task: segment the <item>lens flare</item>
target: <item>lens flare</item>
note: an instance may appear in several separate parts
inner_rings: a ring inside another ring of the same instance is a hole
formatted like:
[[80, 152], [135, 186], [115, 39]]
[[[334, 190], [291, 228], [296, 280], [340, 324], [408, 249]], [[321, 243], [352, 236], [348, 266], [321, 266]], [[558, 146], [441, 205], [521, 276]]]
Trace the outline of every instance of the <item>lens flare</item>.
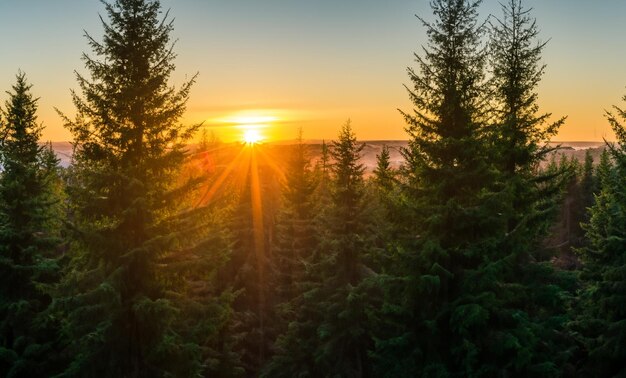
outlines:
[[258, 143], [263, 140], [263, 138], [257, 129], [246, 129], [243, 134], [243, 141], [247, 144], [254, 144]]

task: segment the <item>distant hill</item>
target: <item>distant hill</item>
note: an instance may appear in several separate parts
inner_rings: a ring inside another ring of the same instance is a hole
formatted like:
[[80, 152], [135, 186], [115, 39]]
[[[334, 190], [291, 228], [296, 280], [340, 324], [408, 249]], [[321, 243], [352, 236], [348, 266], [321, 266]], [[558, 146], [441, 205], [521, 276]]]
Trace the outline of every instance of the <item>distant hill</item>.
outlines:
[[[362, 142], [366, 144], [363, 153], [363, 163], [366, 167], [367, 171], [370, 172], [376, 167], [376, 155], [380, 153], [384, 145], [389, 146], [391, 158], [392, 167], [396, 168], [400, 166], [404, 160], [400, 152], [401, 149], [407, 147], [407, 141], [399, 140], [373, 140]], [[551, 145], [560, 145], [559, 154], [562, 153], [569, 157], [573, 156], [582, 162], [584, 161], [585, 151], [591, 148], [595, 163], [599, 161], [599, 157], [604, 147], [604, 142], [555, 142]], [[72, 153], [72, 146], [70, 142], [52, 142], [52, 147], [61, 161], [61, 165], [65, 167], [70, 165]], [[322, 140], [308, 140], [304, 142], [310, 146], [311, 159], [316, 162], [321, 154], [321, 148]], [[293, 144], [293, 141], [280, 141], [266, 144], [269, 147], [276, 150], [280, 150]], [[239, 143], [232, 143], [233, 149]], [[190, 145], [191, 150], [195, 149], [195, 145]]]

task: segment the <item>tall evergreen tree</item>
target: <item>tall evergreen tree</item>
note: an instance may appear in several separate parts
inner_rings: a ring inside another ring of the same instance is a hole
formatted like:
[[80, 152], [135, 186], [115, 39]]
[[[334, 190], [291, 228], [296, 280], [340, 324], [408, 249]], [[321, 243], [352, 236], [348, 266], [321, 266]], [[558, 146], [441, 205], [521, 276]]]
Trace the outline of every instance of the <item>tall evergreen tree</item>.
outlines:
[[392, 168], [390, 151], [388, 145], [383, 145], [380, 154], [376, 155], [377, 163], [372, 176], [368, 183], [366, 196], [372, 223], [372, 233], [376, 235], [375, 246], [379, 251], [371, 255], [379, 260], [373, 264], [379, 267], [378, 271], [385, 271], [394, 263], [393, 254], [389, 253], [389, 249], [395, 249], [401, 239], [401, 231], [408, 222], [401, 216], [407, 211], [403, 211], [401, 192], [398, 184], [398, 173], [396, 169]]
[[591, 151], [591, 149], [587, 149], [585, 153], [585, 159], [583, 169], [583, 173], [581, 181], [582, 199], [582, 205], [584, 210], [592, 206], [594, 202], [594, 195], [598, 190], [598, 186], [597, 177], [595, 173], [594, 164], [594, 160]]
[[[314, 214], [313, 193], [315, 188], [313, 173], [310, 166], [310, 159], [308, 153], [308, 146], [303, 143], [301, 133], [293, 147], [292, 145], [285, 172], [286, 180], [283, 187], [283, 198], [282, 209], [278, 215], [277, 226], [276, 245], [273, 249], [273, 265], [275, 281], [274, 289], [277, 293], [279, 303], [286, 303], [299, 294], [297, 283], [303, 278], [305, 263], [310, 257], [316, 245], [314, 224], [315, 212]], [[297, 310], [285, 308], [288, 312]]]
[[391, 167], [389, 147], [387, 145], [383, 145], [381, 153], [376, 156], [377, 160], [377, 165], [373, 172], [377, 183], [381, 188], [388, 189], [392, 187], [394, 176], [394, 172]]
[[329, 152], [333, 159], [331, 182], [331, 206], [322, 218], [319, 230], [321, 239], [319, 248], [307, 263], [307, 276], [302, 284], [305, 292], [293, 300], [293, 307], [298, 309], [297, 318], [289, 324], [287, 332], [279, 338], [277, 353], [263, 374], [268, 377], [323, 376], [362, 377], [372, 374], [367, 351], [372, 346], [368, 332], [366, 308], [369, 297], [362, 283], [369, 270], [364, 263], [367, 257], [368, 246], [366, 232], [366, 218], [364, 212], [364, 167], [359, 161], [363, 145], [358, 143], [349, 122], [342, 128], [338, 141], [334, 142]]
[[[410, 232], [399, 257], [398, 279], [388, 278], [386, 288], [387, 301], [379, 318], [386, 324], [377, 335], [377, 373], [389, 376], [489, 376], [503, 373], [523, 375], [554, 375], [557, 369], [542, 342], [548, 329], [536, 324], [533, 314], [549, 300], [554, 300], [559, 289], [552, 281], [530, 284], [540, 276], [552, 278], [549, 267], [541, 264], [525, 270], [519, 268], [531, 262], [529, 255], [510, 251], [503, 242], [508, 236], [511, 197], [509, 191], [520, 167], [532, 173], [538, 160], [517, 162], [510, 175], [505, 174], [507, 167], [494, 158], [500, 154], [499, 147], [491, 143], [493, 128], [489, 128], [490, 101], [485, 95], [489, 93], [485, 76], [486, 51], [480, 46], [485, 30], [477, 21], [480, 1], [444, 0], [431, 2], [436, 19], [433, 24], [425, 22], [429, 43], [422, 56], [416, 55], [420, 71], [408, 70], [414, 86], [408, 91], [415, 106], [414, 113], [403, 113], [408, 123], [409, 145], [404, 152], [406, 160], [403, 188], [407, 206], [413, 211]], [[521, 138], [520, 145], [532, 152], [528, 141], [539, 137], [533, 134], [505, 138]], [[531, 126], [515, 124], [516, 133], [539, 132]], [[533, 97], [531, 84], [529, 94], [522, 91], [524, 104]], [[533, 67], [534, 61], [532, 56], [522, 63]], [[498, 136], [506, 134], [503, 128], [495, 131]], [[509, 41], [503, 41], [502, 48], [509, 49]], [[520, 72], [527, 81], [529, 72]]]
[[109, 21], [102, 20], [104, 32], [102, 43], [85, 34], [95, 56], [83, 55], [89, 78], [77, 73], [80, 92], [71, 92], [77, 112], [75, 120], [65, 117], [66, 126], [73, 134], [74, 156], [69, 192], [72, 199], [72, 259], [56, 295], [55, 307], [64, 321], [63, 333], [68, 344], [66, 353], [74, 357], [64, 376], [158, 377], [167, 376], [195, 376], [206, 370], [208, 364], [203, 347], [219, 330], [226, 304], [215, 293], [195, 302], [195, 309], [204, 312], [201, 329], [212, 333], [191, 332], [187, 319], [194, 295], [188, 295], [200, 276], [209, 277], [224, 250], [210, 250], [211, 243], [200, 242], [216, 235], [207, 235], [206, 208], [190, 210], [188, 199], [197, 183], [194, 179], [177, 186], [177, 179], [186, 157], [185, 146], [198, 127], [180, 125], [194, 77], [177, 89], [169, 85], [175, 58], [170, 38], [173, 25], [156, 0], [118, 0], [104, 4]]
[[[414, 113], [402, 112], [408, 124], [409, 146], [402, 152], [406, 160], [405, 173], [408, 177], [409, 185], [414, 191], [410, 196], [419, 202], [419, 207], [436, 216], [425, 216], [418, 226], [421, 232], [437, 235], [445, 245], [460, 246], [474, 238], [479, 238], [480, 215], [471, 210], [479, 199], [479, 193], [490, 181], [491, 173], [484, 157], [485, 99], [482, 94], [486, 88], [484, 79], [485, 53], [480, 43], [485, 28], [477, 23], [479, 1], [472, 2], [460, 0], [437, 0], [432, 3], [433, 11], [438, 20], [431, 24], [420, 18], [427, 30], [429, 44], [422, 56], [414, 54], [420, 71], [409, 68], [408, 73], [414, 86], [407, 91], [415, 106]], [[476, 217], [477, 222], [457, 221], [458, 216]]]
[[626, 279], [626, 199], [624, 191], [626, 172], [626, 130], [623, 125], [626, 115], [623, 109], [615, 106], [613, 112], [607, 112], [607, 116], [618, 140], [618, 145], [608, 145], [610, 153], [604, 151], [598, 168], [599, 192], [595, 197], [595, 202], [590, 211], [589, 223], [584, 226], [588, 245], [580, 250], [583, 266], [581, 277], [584, 284], [580, 299], [582, 309], [579, 313], [575, 328], [582, 336], [588, 355], [587, 363], [582, 367], [583, 372], [595, 376], [622, 376], [626, 374], [626, 366], [623, 362], [626, 358], [626, 290], [624, 286]]
[[58, 179], [58, 160], [49, 149], [38, 144], [43, 127], [36, 122], [37, 100], [32, 95], [24, 73], [19, 73], [5, 104], [0, 143], [0, 159], [2, 170], [0, 177], [0, 375], [7, 377], [44, 377], [54, 373], [55, 366], [54, 362], [55, 334], [41, 314], [51, 302], [50, 297], [42, 291], [41, 285], [50, 284], [57, 278], [56, 249], [60, 243], [58, 228], [58, 210], [60, 198], [56, 198]]
[[379, 374], [389, 376], [433, 375], [464, 371], [471, 374], [472, 356], [475, 342], [466, 333], [485, 325], [486, 313], [474, 297], [468, 304], [461, 294], [464, 270], [474, 267], [484, 259], [484, 245], [496, 223], [487, 206], [491, 194], [489, 188], [494, 179], [485, 154], [487, 145], [485, 135], [486, 118], [485, 78], [485, 52], [480, 42], [485, 28], [477, 22], [479, 1], [438, 0], [431, 3], [436, 19], [432, 24], [420, 18], [426, 29], [429, 42], [422, 55], [414, 54], [420, 70], [407, 69], [414, 87], [407, 89], [414, 106], [414, 112], [402, 112], [408, 124], [409, 144], [403, 152], [405, 159], [403, 183], [405, 202], [412, 212], [406, 234], [405, 247], [400, 251], [399, 280], [391, 280], [387, 288], [388, 303], [383, 308], [381, 318], [388, 322], [377, 344], [376, 356]]
[[[524, 9], [522, 0], [509, 0], [502, 5], [503, 16], [491, 25], [490, 58], [495, 108], [495, 126], [493, 130], [497, 167], [501, 175], [503, 199], [502, 216], [504, 235], [498, 242], [496, 260], [500, 275], [496, 282], [518, 288], [509, 290], [508, 297], [499, 304], [501, 319], [508, 319], [504, 326], [512, 337], [527, 339], [523, 345], [503, 348], [503, 353], [514, 355], [515, 366], [509, 368], [536, 374], [555, 374], [566, 358], [568, 349], [563, 345], [560, 333], [567, 318], [563, 298], [568, 297], [564, 290], [570, 288], [571, 277], [554, 270], [550, 261], [555, 251], [537, 253], [554, 219], [567, 185], [575, 177], [569, 163], [545, 170], [540, 168], [541, 164], [555, 148], [547, 144], [565, 121], [565, 117], [550, 122], [551, 113], [539, 113], [537, 88], [545, 70], [545, 65], [541, 64], [541, 56], [546, 44], [538, 41], [539, 32], [535, 19], [530, 16], [531, 9]], [[516, 314], [525, 314], [521, 321], [512, 321]], [[527, 298], [525, 303], [518, 298]]]
[[546, 43], [537, 42], [539, 32], [535, 21], [530, 15], [530, 9], [523, 9], [522, 0], [509, 0], [502, 5], [503, 19], [497, 19], [491, 28], [490, 51], [490, 60], [493, 77], [492, 83], [496, 106], [495, 112], [496, 122], [494, 129], [498, 167], [503, 174], [502, 180], [505, 184], [510, 203], [510, 209], [506, 212], [507, 232], [514, 237], [511, 244], [520, 245], [522, 249], [527, 248], [525, 241], [536, 242], [538, 234], [545, 230], [550, 222], [550, 218], [545, 216], [548, 211], [553, 210], [557, 204], [555, 198], [559, 193], [563, 183], [558, 176], [538, 175], [537, 166], [555, 149], [547, 144], [549, 138], [555, 135], [565, 118], [549, 123], [550, 113], [539, 114], [537, 87], [545, 71], [545, 65], [541, 65], [541, 55]]

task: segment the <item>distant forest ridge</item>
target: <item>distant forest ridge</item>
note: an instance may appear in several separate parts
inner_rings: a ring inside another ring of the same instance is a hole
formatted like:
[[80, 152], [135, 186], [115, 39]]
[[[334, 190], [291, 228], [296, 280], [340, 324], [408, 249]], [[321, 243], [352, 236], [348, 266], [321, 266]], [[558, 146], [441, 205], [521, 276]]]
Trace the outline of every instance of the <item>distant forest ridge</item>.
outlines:
[[[404, 160], [399, 151], [401, 147], [406, 147], [408, 141], [404, 140], [362, 140], [366, 145], [363, 151], [362, 162], [369, 173], [376, 166], [376, 155], [380, 153], [384, 144], [390, 147], [391, 160], [392, 166], [396, 167], [400, 165]], [[584, 161], [584, 151], [588, 149], [598, 149], [591, 154], [598, 163], [600, 154], [603, 149], [604, 142], [581, 141], [569, 142], [552, 142], [549, 144], [561, 146], [560, 152], [568, 156], [575, 156], [580, 162]], [[63, 167], [69, 166], [72, 154], [72, 146], [70, 142], [51, 142], [53, 149], [60, 160]], [[320, 139], [316, 140], [306, 140], [305, 144], [311, 146], [310, 151], [311, 159], [315, 161], [319, 156], [321, 152], [321, 146], [324, 141]], [[267, 143], [268, 147], [277, 149], [288, 147], [296, 142], [289, 140]], [[238, 146], [238, 142], [224, 144], [227, 145]], [[195, 147], [196, 143], [190, 146]]]

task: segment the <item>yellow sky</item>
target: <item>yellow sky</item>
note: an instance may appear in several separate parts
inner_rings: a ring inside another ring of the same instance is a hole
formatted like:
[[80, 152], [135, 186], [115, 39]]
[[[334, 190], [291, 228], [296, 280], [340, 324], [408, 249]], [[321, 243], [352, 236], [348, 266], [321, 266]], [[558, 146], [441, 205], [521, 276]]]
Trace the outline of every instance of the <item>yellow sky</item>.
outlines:
[[[225, 141], [241, 139], [241, 131], [232, 127], [236, 117], [270, 117], [263, 123], [268, 139], [292, 140], [302, 127], [305, 139], [332, 139], [342, 125], [349, 117], [359, 139], [405, 140], [404, 122], [396, 108], [410, 111], [411, 105], [402, 84], [409, 84], [405, 67], [414, 65], [412, 54], [426, 42], [425, 31], [413, 14], [432, 18], [428, 2], [419, 0], [396, 0], [389, 2], [374, 0], [321, 0], [317, 1], [245, 0], [234, 1], [162, 0], [163, 7], [171, 9], [171, 16], [175, 17], [173, 37], [176, 41], [177, 68], [171, 82], [177, 86], [196, 72], [200, 74], [193, 89], [183, 123], [202, 123]], [[537, 19], [542, 40], [550, 40], [542, 56], [548, 68], [539, 88], [541, 109], [557, 116], [569, 116], [556, 139], [560, 141], [599, 141], [603, 138], [614, 139], [603, 112], [614, 104], [621, 105], [626, 83], [626, 50], [619, 48], [626, 33], [626, 2], [593, 2], [581, 0], [525, 0]], [[69, 90], [78, 88], [73, 70], [84, 71], [81, 53], [90, 51], [83, 36], [83, 29], [98, 37], [102, 32], [97, 13], [104, 13], [99, 1], [69, 0], [31, 0], [22, 2], [0, 2], [0, 44], [7, 53], [0, 60], [0, 100], [13, 82], [18, 69], [25, 71], [36, 95], [40, 97], [39, 118], [46, 126], [43, 139], [56, 141], [71, 140], [71, 134], [63, 128], [55, 107], [71, 116], [74, 112]], [[498, 2], [484, 0], [481, 10], [482, 17], [500, 12]], [[16, 34], [18, 25], [36, 25]]]

